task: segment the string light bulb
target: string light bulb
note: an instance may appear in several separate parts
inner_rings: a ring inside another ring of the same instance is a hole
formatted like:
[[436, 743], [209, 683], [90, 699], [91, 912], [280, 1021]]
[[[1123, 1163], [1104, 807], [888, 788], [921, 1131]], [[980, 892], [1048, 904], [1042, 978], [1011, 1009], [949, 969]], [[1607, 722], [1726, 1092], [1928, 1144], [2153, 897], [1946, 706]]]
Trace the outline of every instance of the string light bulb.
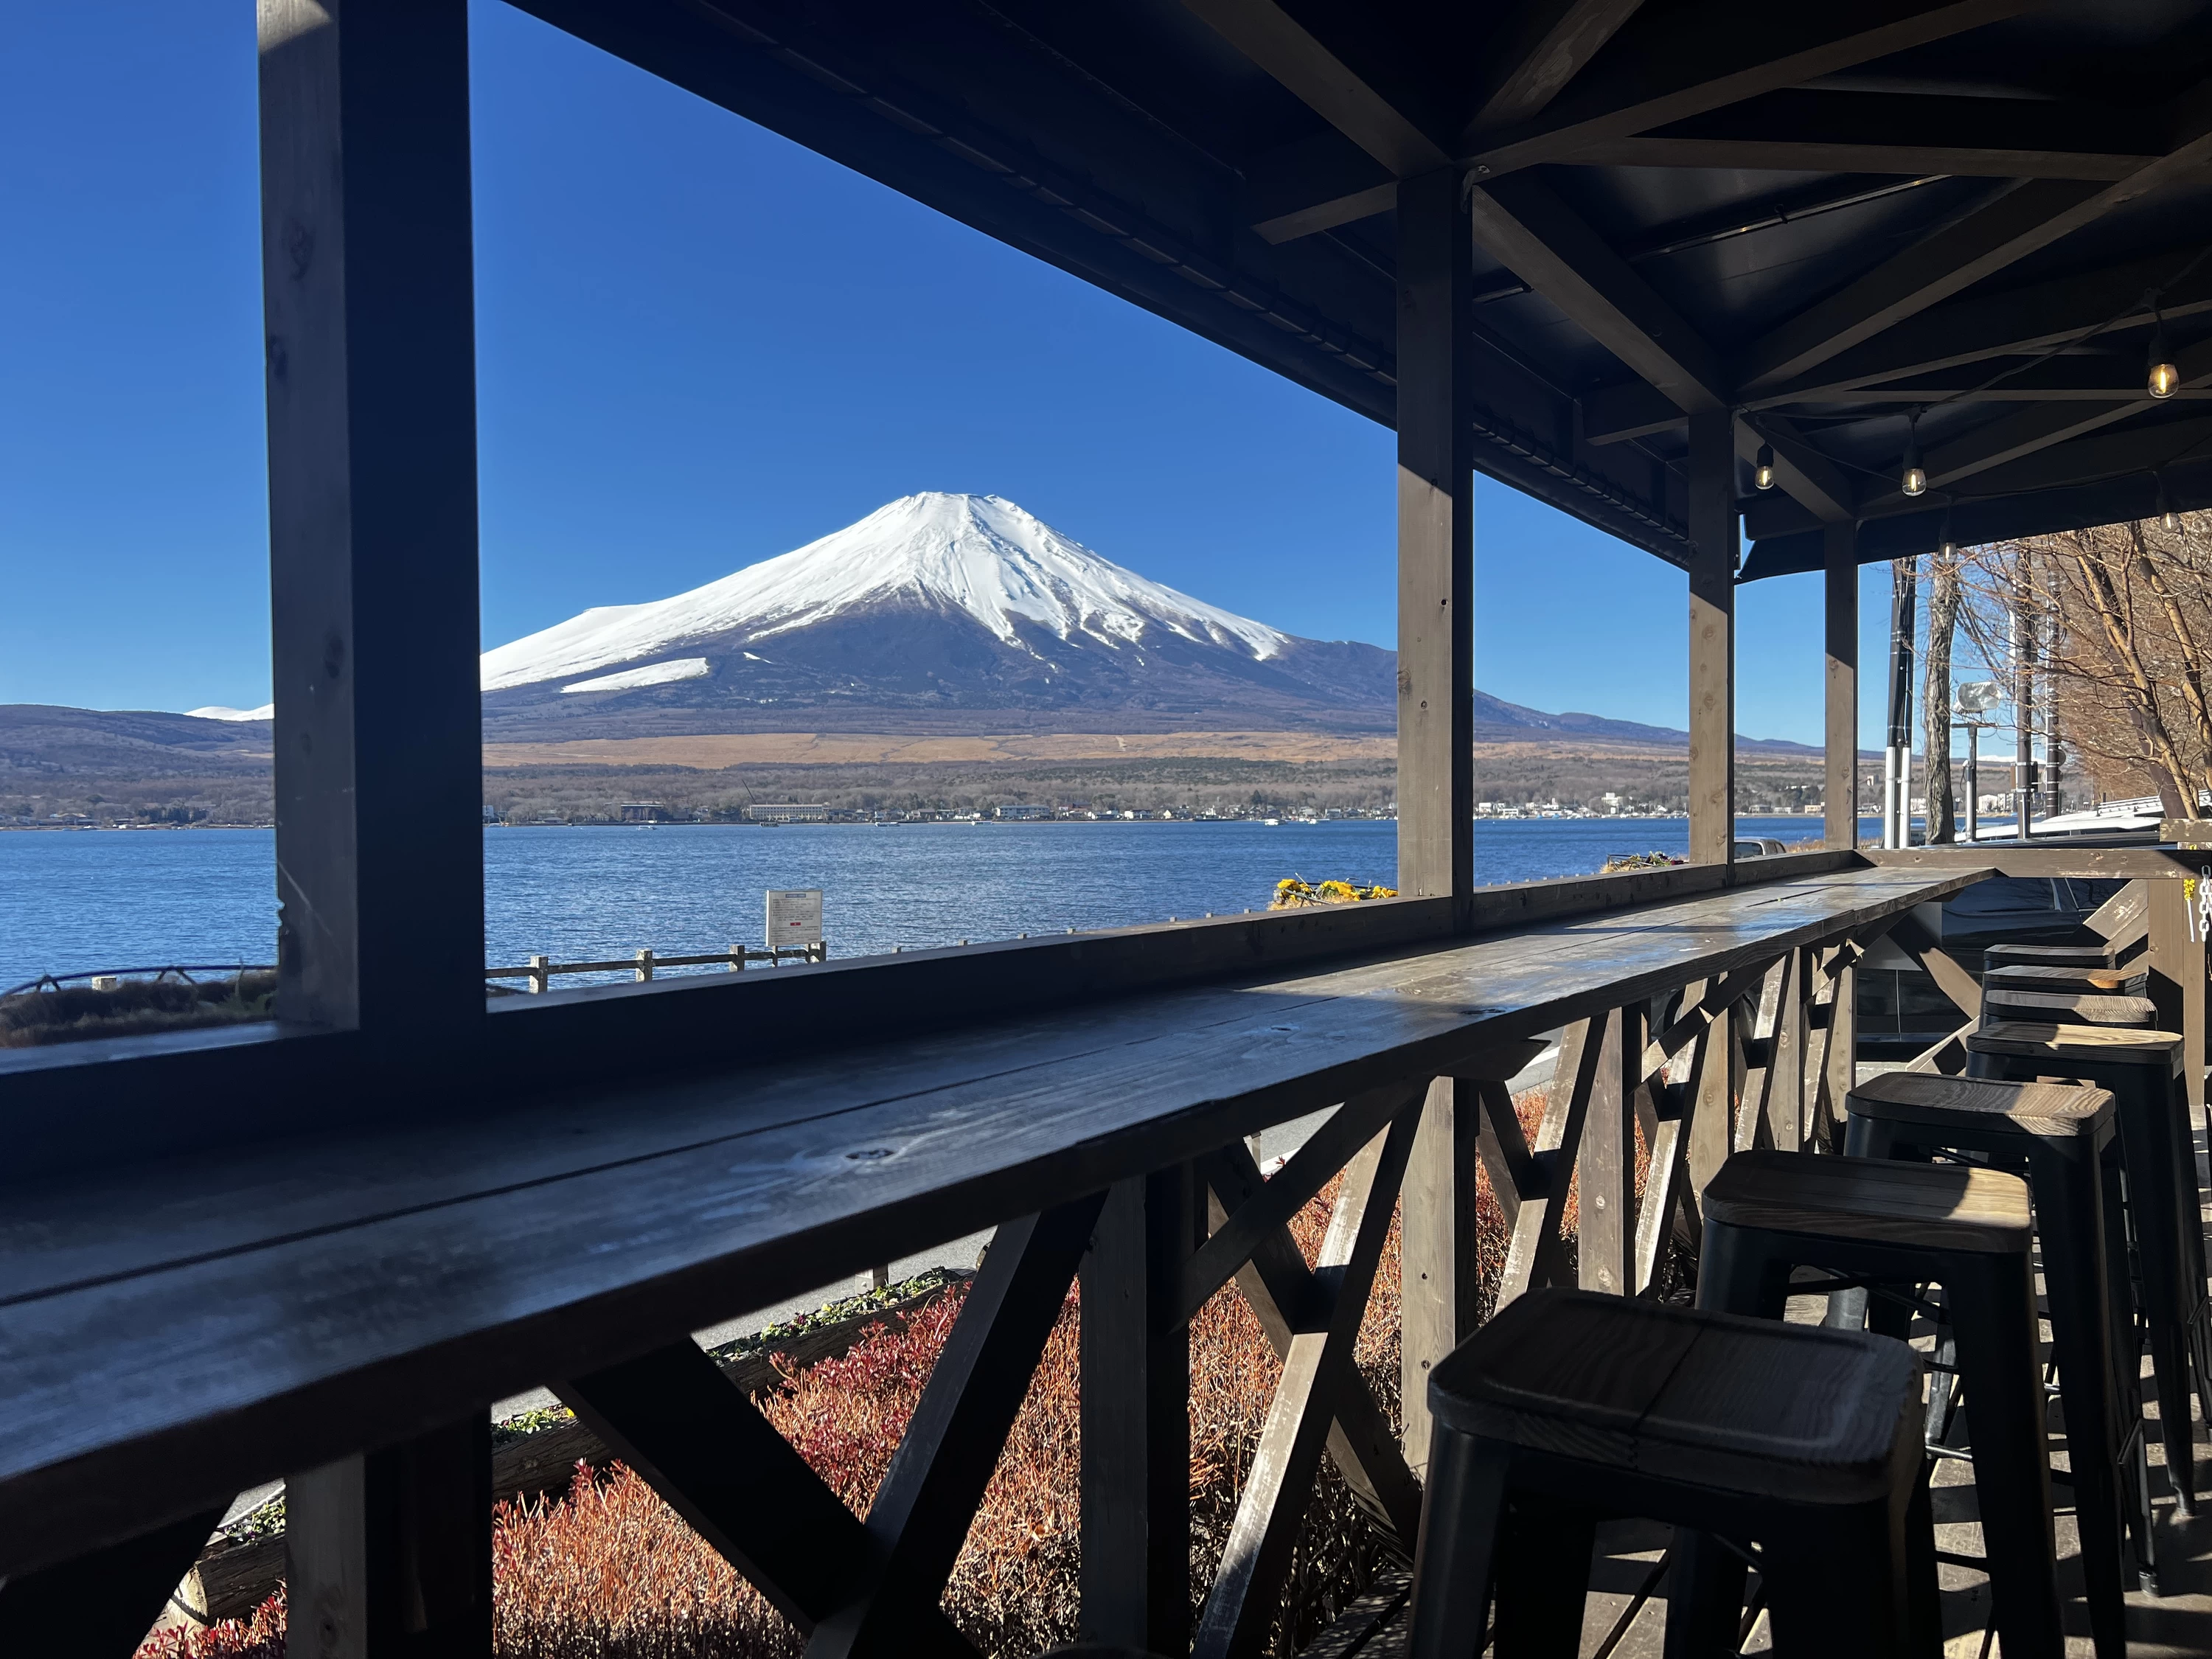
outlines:
[[1940, 556], [1947, 561], [1955, 559], [1959, 550], [1953, 536], [1950, 507], [1947, 505], [1944, 510], [1940, 540]]
[[1917, 497], [1927, 492], [1928, 477], [1923, 463], [1917, 435], [1917, 410], [1909, 416], [1909, 428], [1900, 483], [1902, 493], [1908, 497]]
[[2157, 494], [2157, 506], [2160, 529], [2168, 533], [2179, 533], [2181, 528], [2179, 517], [2172, 507], [2161, 475], [2156, 475]]
[[2162, 314], [2154, 312], [2154, 327], [2148, 350], [2146, 378], [2147, 390], [2152, 398], [2160, 399], [2170, 398], [2179, 387], [2179, 368], [2172, 360], [2163, 331]]
[[1754, 473], [1754, 483], [1757, 489], [1763, 491], [1773, 489], [1777, 479], [1773, 449], [1770, 444], [1762, 444], [1757, 452]]

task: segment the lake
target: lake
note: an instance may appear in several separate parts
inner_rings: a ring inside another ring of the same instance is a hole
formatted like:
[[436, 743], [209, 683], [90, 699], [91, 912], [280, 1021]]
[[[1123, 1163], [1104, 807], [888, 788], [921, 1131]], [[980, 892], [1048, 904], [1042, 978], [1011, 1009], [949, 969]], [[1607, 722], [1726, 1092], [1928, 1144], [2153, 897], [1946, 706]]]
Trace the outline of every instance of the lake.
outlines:
[[[945, 824], [498, 828], [485, 832], [488, 963], [510, 967], [540, 951], [559, 961], [628, 957], [642, 945], [674, 956], [762, 943], [763, 889], [821, 887], [832, 957], [1136, 924], [1264, 908], [1282, 876], [1395, 884], [1396, 824], [1385, 820], [1297, 823], [1149, 822]], [[0, 832], [0, 990], [45, 973], [273, 959], [273, 833], [250, 830]], [[1477, 879], [1489, 884], [1594, 872], [1612, 854], [1686, 849], [1686, 819], [1479, 820], [1476, 830]], [[1817, 817], [1740, 819], [1738, 834], [1797, 842], [1820, 833]]]

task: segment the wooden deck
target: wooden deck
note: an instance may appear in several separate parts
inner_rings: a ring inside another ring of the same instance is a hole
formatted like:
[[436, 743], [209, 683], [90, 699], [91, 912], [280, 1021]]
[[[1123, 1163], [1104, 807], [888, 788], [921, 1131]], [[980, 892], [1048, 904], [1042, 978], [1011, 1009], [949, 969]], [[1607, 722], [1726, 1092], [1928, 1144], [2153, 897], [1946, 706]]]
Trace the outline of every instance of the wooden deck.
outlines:
[[632, 1092], [601, 1088], [524, 1103], [492, 1120], [368, 1131], [45, 1183], [13, 1199], [0, 1222], [0, 1398], [9, 1401], [10, 1432], [0, 1448], [0, 1572], [39, 1568], [219, 1503], [254, 1482], [407, 1437], [544, 1380], [609, 1366], [838, 1273], [988, 1224], [1059, 1206], [1118, 1181], [1197, 1158], [1270, 1123], [1384, 1088], [1420, 1093], [1533, 1033], [1818, 945], [1879, 931], [1906, 910], [1980, 878], [1972, 867], [1943, 872], [1867, 869], [1745, 887], [1297, 973], [1127, 999]]

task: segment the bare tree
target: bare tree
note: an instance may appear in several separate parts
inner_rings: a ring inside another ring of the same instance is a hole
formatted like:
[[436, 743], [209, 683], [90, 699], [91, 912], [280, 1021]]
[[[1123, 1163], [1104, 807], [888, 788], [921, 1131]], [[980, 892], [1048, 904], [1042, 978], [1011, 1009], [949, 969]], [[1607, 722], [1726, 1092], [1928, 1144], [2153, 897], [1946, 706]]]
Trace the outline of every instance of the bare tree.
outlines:
[[[2012, 661], [2013, 640], [2045, 638], [2035, 666], [2053, 699], [2045, 729], [2062, 723], [2072, 748], [2101, 791], [2116, 795], [2157, 793], [2169, 816], [2202, 816], [2198, 791], [2212, 789], [2212, 514], [2183, 515], [2173, 532], [2152, 520], [2101, 526], [1974, 549], [1963, 568], [1960, 623], [1984, 659], [2015, 686], [2021, 665]], [[2016, 614], [2055, 625], [2014, 629], [2008, 625]]]
[[1951, 761], [1951, 668], [1953, 645], [1961, 599], [1958, 553], [1938, 551], [1931, 560], [1929, 610], [1929, 635], [1924, 660], [1923, 702], [1926, 768], [1926, 841], [1930, 845], [1951, 843], [1956, 838]]

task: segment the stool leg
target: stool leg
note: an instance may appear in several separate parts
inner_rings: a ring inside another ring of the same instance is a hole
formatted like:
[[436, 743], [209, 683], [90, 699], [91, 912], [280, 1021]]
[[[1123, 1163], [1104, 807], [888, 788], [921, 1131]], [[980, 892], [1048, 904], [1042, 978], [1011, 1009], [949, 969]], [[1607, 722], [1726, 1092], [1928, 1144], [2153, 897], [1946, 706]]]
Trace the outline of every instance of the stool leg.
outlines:
[[2181, 1515], [2192, 1515], [2195, 1509], [2191, 1401], [2187, 1317], [2202, 1295], [2187, 1298], [2180, 1280], [2184, 1248], [2177, 1212], [2178, 1184], [2172, 1163], [2170, 1115], [2162, 1102], [2148, 1103], [2139, 1097], [2121, 1098], [2119, 1114], [2130, 1213], [2133, 1224], [2168, 1474]]
[[1785, 1311], [1790, 1266], [1771, 1246], [1771, 1236], [1755, 1228], [1742, 1228], [1708, 1218], [1700, 1240], [1697, 1308], [1779, 1320]]
[[1769, 1540], [1761, 1558], [1776, 1653], [1799, 1659], [1931, 1659], [1941, 1653], [1940, 1639], [1931, 1644], [1909, 1613], [1910, 1589], [1903, 1515], [1893, 1516], [1899, 1504], [1863, 1504], [1803, 1528], [1796, 1538]]
[[1589, 1589], [1596, 1524], [1595, 1511], [1553, 1499], [1516, 1496], [1512, 1499], [1496, 1554], [1497, 1623], [1495, 1659], [1577, 1659]]
[[1663, 1659], [1711, 1659], [1735, 1654], [1745, 1595], [1747, 1568], [1742, 1558], [1711, 1534], [1679, 1526], [1674, 1534], [1668, 1577], [1668, 1598]]
[[1966, 1381], [1975, 1458], [1973, 1467], [2000, 1636], [2007, 1659], [2063, 1659], [2060, 1610], [2035, 1304], [2029, 1259], [2024, 1253], [1948, 1261], [1945, 1306]]
[[2106, 1265], [2106, 1300], [2116, 1431], [2122, 1437], [2122, 1472], [2125, 1510], [2141, 1588], [2158, 1594], [2154, 1523], [2147, 1456], [2148, 1427], [2142, 1415], [2140, 1371], [2143, 1342], [2136, 1310], [2136, 1286], [2131, 1264], [2134, 1258], [2124, 1190], [2124, 1159], [2116, 1139], [2099, 1165]]
[[2058, 1368], [2090, 1624], [2099, 1659], [2124, 1659], [2124, 1577], [2121, 1465], [2128, 1444], [2114, 1397], [2099, 1176], [2093, 1157], [2064, 1156], [2038, 1144], [2032, 1147], [2031, 1179]]
[[1494, 1561], [1505, 1517], [1505, 1496], [1510, 1459], [1510, 1448], [1448, 1430], [1440, 1423], [1433, 1425], [1429, 1477], [1416, 1555], [1408, 1659], [1466, 1659], [1480, 1650], [1486, 1622]]

